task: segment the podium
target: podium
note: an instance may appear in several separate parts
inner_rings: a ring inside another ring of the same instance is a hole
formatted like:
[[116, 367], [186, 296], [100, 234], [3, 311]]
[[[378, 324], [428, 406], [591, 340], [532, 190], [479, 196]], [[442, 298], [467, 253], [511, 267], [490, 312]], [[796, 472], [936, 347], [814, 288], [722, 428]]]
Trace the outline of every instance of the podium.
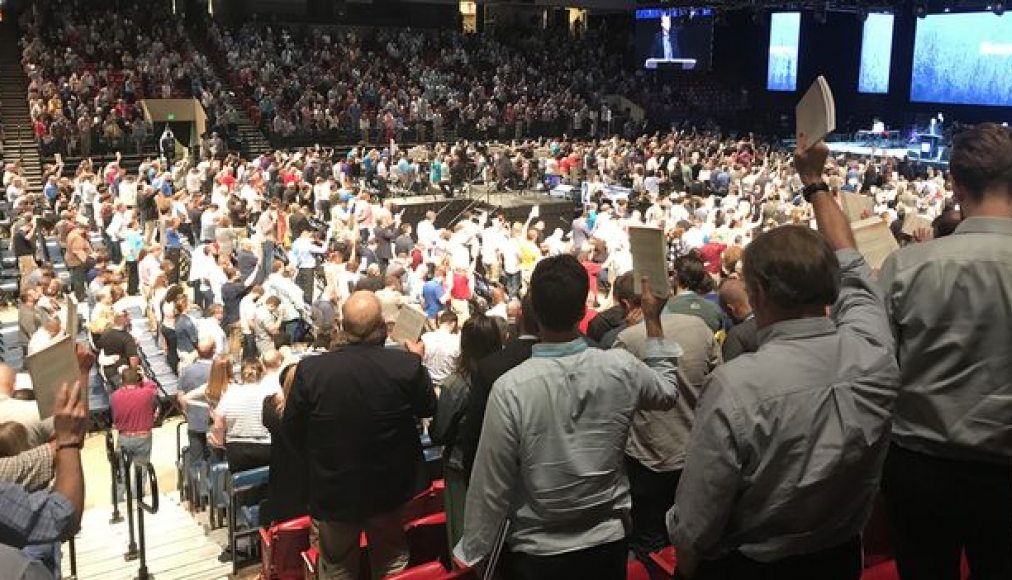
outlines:
[[697, 63], [696, 59], [674, 58], [676, 59], [653, 58], [649, 58], [645, 61], [644, 68], [649, 70], [666, 69], [691, 70], [695, 68]]

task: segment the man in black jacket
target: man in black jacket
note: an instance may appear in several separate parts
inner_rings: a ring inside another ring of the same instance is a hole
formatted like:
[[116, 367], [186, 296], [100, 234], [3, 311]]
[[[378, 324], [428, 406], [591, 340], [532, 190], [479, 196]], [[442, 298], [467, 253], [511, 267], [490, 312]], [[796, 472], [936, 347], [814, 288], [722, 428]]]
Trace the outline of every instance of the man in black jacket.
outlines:
[[472, 381], [467, 412], [460, 428], [459, 444], [462, 450], [464, 464], [469, 476], [474, 463], [488, 399], [495, 381], [507, 372], [531, 357], [532, 346], [539, 341], [538, 333], [539, 329], [529, 297], [524, 298], [517, 320], [519, 336], [507, 342], [502, 351], [491, 354], [481, 360]]
[[417, 419], [433, 415], [437, 402], [428, 373], [421, 363], [419, 343], [408, 344], [409, 351], [384, 348], [386, 330], [379, 301], [372, 292], [355, 292], [343, 307], [343, 327], [350, 344], [342, 349], [300, 361], [283, 418], [283, 427], [295, 446], [303, 452], [309, 463], [309, 511], [319, 531], [320, 569], [322, 577], [358, 578], [359, 536], [363, 530], [368, 537], [372, 572], [380, 577], [399, 573], [408, 563], [408, 549], [401, 522], [403, 505], [414, 496], [420, 470], [424, 469]]

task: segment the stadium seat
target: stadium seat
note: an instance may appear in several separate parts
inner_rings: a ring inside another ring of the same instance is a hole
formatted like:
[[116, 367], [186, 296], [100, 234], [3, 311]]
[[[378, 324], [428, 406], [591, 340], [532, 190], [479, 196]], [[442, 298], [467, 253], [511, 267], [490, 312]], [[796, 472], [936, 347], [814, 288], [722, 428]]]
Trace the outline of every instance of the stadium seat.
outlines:
[[430, 515], [442, 512], [444, 509], [444, 502], [445, 484], [443, 480], [435, 480], [428, 489], [420, 493], [411, 500], [405, 507], [402, 521], [406, 524]]
[[[233, 575], [238, 572], [239, 557], [237, 551], [237, 546], [240, 539], [249, 538], [255, 543], [258, 528], [257, 521], [260, 509], [253, 511], [246, 510], [244, 518], [240, 519], [240, 514], [247, 505], [241, 504], [240, 494], [253, 492], [267, 485], [269, 476], [269, 467], [260, 467], [254, 469], [230, 474], [225, 478], [227, 503], [226, 508], [228, 515], [229, 543], [233, 566]], [[250, 547], [255, 549], [255, 545]]]
[[[318, 578], [319, 553], [317, 548], [312, 547], [301, 553], [303, 564], [304, 577], [308, 580]], [[362, 580], [371, 580], [371, 570], [368, 557], [367, 542], [366, 535], [360, 534], [360, 565], [359, 578]]]
[[895, 560], [890, 559], [878, 563], [864, 569], [862, 573], [861, 580], [899, 580], [899, 577]]
[[633, 559], [627, 561], [627, 580], [650, 580], [650, 573], [642, 562]]
[[448, 572], [440, 562], [436, 561], [432, 561], [414, 566], [410, 566], [402, 572], [394, 575], [386, 576], [386, 580], [441, 580], [447, 577]]
[[650, 561], [669, 577], [673, 577], [677, 568], [677, 557], [673, 546], [669, 546], [659, 551], [653, 552], [649, 555]]
[[298, 580], [303, 578], [303, 564], [300, 554], [309, 548], [309, 536], [311, 525], [311, 519], [308, 515], [279, 523], [268, 528], [259, 530], [261, 541], [261, 569], [260, 578], [264, 580]]
[[420, 518], [405, 525], [405, 532], [409, 549], [409, 566], [437, 560], [448, 563], [449, 561], [446, 530], [446, 514], [442, 512]]

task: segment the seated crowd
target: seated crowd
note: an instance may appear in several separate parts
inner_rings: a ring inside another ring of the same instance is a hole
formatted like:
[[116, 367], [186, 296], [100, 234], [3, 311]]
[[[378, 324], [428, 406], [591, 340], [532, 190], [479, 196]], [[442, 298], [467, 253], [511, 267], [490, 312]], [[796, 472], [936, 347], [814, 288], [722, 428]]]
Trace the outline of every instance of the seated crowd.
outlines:
[[[641, 559], [674, 544], [680, 576], [699, 578], [858, 578], [862, 567], [861, 535], [881, 486], [903, 578], [956, 578], [963, 548], [975, 578], [1008, 578], [1012, 570], [1012, 480], [1007, 401], [1010, 307], [1000, 291], [1012, 276], [1008, 239], [1012, 219], [1012, 132], [986, 123], [956, 137], [949, 176], [886, 159], [828, 158], [824, 146], [791, 155], [761, 143], [687, 131], [605, 141], [561, 139], [492, 151], [464, 142], [425, 155], [478, 168], [533, 164], [537, 171], [587, 185], [573, 222], [556, 224], [533, 210], [523, 222], [495, 209], [442, 217], [431, 212], [414, 224], [373, 185], [424, 169], [396, 147], [355, 149], [345, 157], [317, 148], [244, 159], [234, 156], [147, 162], [136, 172], [84, 162], [46, 198], [53, 225], [30, 218], [34, 204], [14, 204], [23, 214], [14, 227], [20, 255], [35, 257], [35, 228], [49, 228], [58, 236], [107, 390], [121, 446], [139, 462], [148, 462], [157, 391], [140, 372], [128, 308], [141, 295], [179, 385], [171, 396], [187, 413], [191, 460], [225, 461], [233, 472], [271, 465], [265, 524], [308, 514], [316, 521], [322, 577], [357, 577], [359, 533], [367, 532], [373, 572], [396, 573], [409, 561], [399, 512], [422, 485], [422, 431], [443, 448], [448, 541], [459, 566], [481, 566], [508, 520], [501, 572], [508, 578], [624, 577], [630, 551]], [[60, 478], [79, 468], [79, 409], [72, 394], [55, 415], [56, 487], [49, 499], [60, 518], [44, 533], [14, 535], [3, 542], [14, 547], [66, 539], [81, 516], [78, 491]], [[19, 323], [29, 350], [42, 349], [66, 330], [64, 289], [48, 264], [23, 270]], [[859, 250], [849, 220], [877, 216], [893, 225], [912, 213], [934, 225], [911, 236], [894, 227], [904, 247], [872, 271]], [[660, 227], [668, 242], [668, 279], [634, 279], [630, 226]], [[53, 446], [30, 449], [19, 429], [7, 427], [16, 441], [0, 464], [3, 480], [28, 486], [23, 472], [51, 467]], [[420, 311], [428, 322], [420, 337], [395, 333], [406, 308]], [[837, 200], [854, 193], [868, 201], [861, 216], [846, 216]], [[5, 399], [3, 420], [40, 428]], [[90, 353], [81, 353], [83, 377], [91, 367]], [[16, 391], [6, 378], [0, 384], [9, 398]]]

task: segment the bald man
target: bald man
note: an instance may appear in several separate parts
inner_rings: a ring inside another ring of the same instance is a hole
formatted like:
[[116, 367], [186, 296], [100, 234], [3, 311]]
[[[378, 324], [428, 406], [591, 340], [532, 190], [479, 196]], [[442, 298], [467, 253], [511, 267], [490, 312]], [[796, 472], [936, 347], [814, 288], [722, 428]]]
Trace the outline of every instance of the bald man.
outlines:
[[743, 354], [755, 352], [758, 350], [758, 342], [756, 321], [749, 299], [744, 281], [732, 278], [724, 281], [719, 287], [719, 299], [721, 307], [734, 320], [734, 325], [728, 332], [722, 348], [723, 360], [727, 362]]
[[319, 531], [320, 567], [321, 577], [354, 578], [359, 577], [359, 535], [364, 530], [370, 539], [370, 559], [373, 573], [379, 576], [394, 575], [406, 567], [409, 555], [400, 517], [404, 504], [414, 496], [424, 469], [417, 421], [434, 413], [436, 400], [431, 381], [414, 344], [406, 350], [384, 348], [387, 333], [380, 302], [371, 291], [353, 292], [343, 307], [343, 327], [349, 344], [341, 349], [300, 360], [281, 424], [294, 446], [307, 457], [310, 495], [308, 499], [310, 513]]

